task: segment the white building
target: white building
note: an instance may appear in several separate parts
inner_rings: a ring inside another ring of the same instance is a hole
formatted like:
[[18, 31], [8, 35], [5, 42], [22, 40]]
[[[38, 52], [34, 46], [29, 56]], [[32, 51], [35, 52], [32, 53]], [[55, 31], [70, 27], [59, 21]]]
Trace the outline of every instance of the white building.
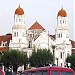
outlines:
[[[27, 51], [28, 56], [30, 55], [34, 47], [35, 48], [38, 49], [36, 48], [46, 49], [44, 48], [49, 49], [50, 49], [53, 54], [54, 52], [55, 60], [55, 64], [59, 65], [57, 66], [62, 66], [64, 67], [66, 63], [65, 62], [66, 57], [69, 55], [71, 55], [71, 41], [69, 39], [69, 32], [67, 22], [67, 15], [66, 11], [62, 8], [61, 9], [58, 13], [57, 16], [57, 26], [55, 30], [55, 37], [53, 37], [46, 32], [46, 31], [37, 21], [27, 30], [25, 27], [25, 22], [24, 18], [25, 18], [24, 14], [24, 10], [19, 6], [15, 11], [14, 18], [14, 24], [12, 28], [12, 39], [9, 45], [9, 46], [11, 49], [15, 49], [24, 50], [26, 53]], [[54, 49], [53, 51], [53, 47], [54, 45]]]
[[25, 20], [24, 16], [25, 17], [23, 9], [20, 7], [20, 4], [19, 7], [15, 10], [14, 19], [14, 24], [12, 28], [12, 39], [10, 43], [10, 46], [9, 47], [13, 49], [20, 49], [20, 51], [23, 47], [24, 48], [28, 47], [28, 41], [26, 35], [25, 21], [24, 18]]
[[[71, 55], [72, 51], [72, 45], [71, 41], [69, 37], [69, 33], [67, 19], [67, 15], [66, 11], [62, 8], [60, 9], [57, 15], [57, 25], [55, 30], [55, 34], [54, 35], [50, 35], [37, 21], [28, 29], [26, 29], [25, 20], [25, 16], [24, 11], [20, 6], [19, 4], [19, 7], [15, 10], [14, 19], [14, 24], [12, 28], [12, 39], [10, 36], [10, 42], [8, 46], [10, 49], [17, 49], [21, 51], [22, 50], [26, 52], [27, 52], [29, 58], [30, 54], [31, 55], [33, 48], [37, 49], [38, 48], [45, 49], [43, 48], [50, 49], [52, 53], [53, 53], [55, 57], [55, 61], [54, 62], [56, 65], [64, 67], [66, 63], [65, 62], [66, 57], [69, 55]], [[6, 41], [1, 41], [1, 43], [4, 42]]]
[[55, 47], [56, 45], [55, 50], [55, 63], [56, 63], [61, 66], [62, 66], [66, 65], [65, 60], [68, 55], [71, 55], [72, 52], [71, 51], [72, 46], [71, 45], [71, 41], [68, 39], [70, 39], [69, 36], [69, 32], [68, 27], [67, 23], [68, 25], [67, 20], [67, 15], [66, 11], [62, 8], [61, 9], [58, 13], [57, 16], [57, 26], [55, 30], [55, 39], [56, 43]]

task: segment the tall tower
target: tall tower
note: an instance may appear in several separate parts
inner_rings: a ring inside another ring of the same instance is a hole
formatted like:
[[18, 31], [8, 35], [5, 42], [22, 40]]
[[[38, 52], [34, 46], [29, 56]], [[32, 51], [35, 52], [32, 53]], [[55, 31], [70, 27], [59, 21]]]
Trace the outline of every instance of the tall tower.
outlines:
[[66, 11], [62, 8], [61, 9], [58, 13], [57, 16], [57, 21], [56, 34], [56, 40], [60, 42], [58, 43], [69, 40], [69, 31], [67, 25], [67, 15]]
[[25, 15], [24, 17], [24, 12], [22, 8], [21, 8], [19, 4], [19, 7], [15, 10], [14, 19], [14, 24], [12, 28], [12, 40], [10, 44], [10, 47], [14, 49], [20, 49], [24, 48], [28, 46], [27, 43], [28, 45], [27, 41], [26, 36], [26, 30], [24, 24], [25, 26], [25, 20], [24, 19]]
[[15, 10], [14, 19], [15, 26], [20, 26], [24, 28], [25, 23], [24, 19], [25, 15], [24, 17], [24, 12], [22, 8], [21, 8], [19, 4], [19, 7]]
[[66, 12], [62, 7], [61, 10], [60, 9], [57, 15], [57, 26], [55, 32], [56, 40], [56, 44], [55, 57], [56, 57], [55, 61], [56, 59], [55, 63], [60, 66], [65, 66], [66, 63], [65, 62], [66, 57], [69, 55], [71, 55], [71, 42], [69, 40], [69, 32], [67, 24], [67, 13]]

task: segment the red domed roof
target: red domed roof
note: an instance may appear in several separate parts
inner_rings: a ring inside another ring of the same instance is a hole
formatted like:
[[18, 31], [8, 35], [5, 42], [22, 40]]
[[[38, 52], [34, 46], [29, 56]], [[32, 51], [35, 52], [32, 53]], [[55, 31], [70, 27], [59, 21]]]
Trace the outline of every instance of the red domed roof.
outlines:
[[15, 10], [15, 14], [22, 15], [24, 14], [24, 12], [22, 8], [21, 8], [19, 4], [19, 7]]
[[58, 16], [66, 17], [67, 15], [66, 11], [62, 8], [58, 13], [57, 17]]

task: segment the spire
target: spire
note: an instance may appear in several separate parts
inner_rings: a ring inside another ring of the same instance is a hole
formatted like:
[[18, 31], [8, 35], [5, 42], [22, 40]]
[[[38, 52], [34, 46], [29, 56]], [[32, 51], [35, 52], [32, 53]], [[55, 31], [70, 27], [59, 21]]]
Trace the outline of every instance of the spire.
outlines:
[[20, 5], [19, 3], [19, 7], [20, 9]]

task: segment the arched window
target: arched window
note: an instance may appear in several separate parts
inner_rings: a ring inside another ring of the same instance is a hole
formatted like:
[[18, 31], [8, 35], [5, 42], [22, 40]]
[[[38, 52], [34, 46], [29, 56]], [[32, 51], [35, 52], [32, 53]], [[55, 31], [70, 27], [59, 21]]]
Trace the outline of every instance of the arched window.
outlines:
[[64, 19], [63, 22], [64, 24]]
[[17, 31], [17, 35], [18, 37], [18, 33]]
[[16, 36], [16, 32], [14, 32], [14, 36]]
[[61, 60], [62, 58], [62, 51], [60, 54]]
[[33, 42], [29, 41], [29, 45], [28, 48], [32, 48], [32, 43]]
[[62, 68], [62, 64], [61, 62], [61, 66]]

